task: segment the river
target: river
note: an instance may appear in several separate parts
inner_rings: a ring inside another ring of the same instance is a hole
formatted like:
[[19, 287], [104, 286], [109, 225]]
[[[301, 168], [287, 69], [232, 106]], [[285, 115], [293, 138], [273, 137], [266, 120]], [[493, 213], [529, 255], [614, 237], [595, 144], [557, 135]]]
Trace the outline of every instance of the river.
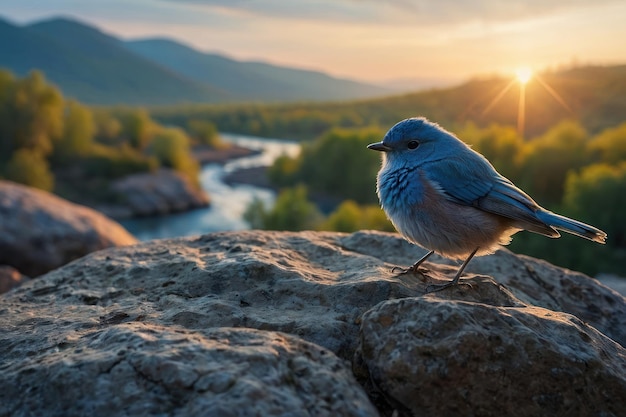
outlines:
[[221, 134], [222, 138], [228, 142], [252, 149], [261, 150], [260, 154], [232, 160], [223, 165], [219, 164], [208, 164], [202, 167], [200, 175], [200, 181], [203, 188], [209, 195], [212, 203], [209, 207], [186, 212], [163, 216], [125, 220], [120, 222], [126, 229], [140, 240], [145, 240], [174, 237], [196, 235], [210, 232], [248, 229], [249, 225], [243, 218], [243, 214], [251, 201], [255, 198], [259, 198], [268, 206], [272, 206], [276, 197], [274, 191], [249, 185], [235, 185], [231, 186], [223, 182], [224, 176], [238, 169], [260, 166], [270, 166], [276, 158], [283, 154], [295, 157], [300, 151], [300, 145], [295, 142], [229, 134]]

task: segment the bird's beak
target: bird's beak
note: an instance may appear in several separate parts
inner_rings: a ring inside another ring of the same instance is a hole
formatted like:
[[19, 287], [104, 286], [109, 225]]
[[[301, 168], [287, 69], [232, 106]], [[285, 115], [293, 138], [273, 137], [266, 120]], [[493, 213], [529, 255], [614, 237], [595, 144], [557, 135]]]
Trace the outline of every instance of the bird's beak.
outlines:
[[391, 151], [391, 148], [383, 143], [382, 141], [374, 143], [368, 145], [367, 148], [370, 149], [378, 151], [386, 152]]

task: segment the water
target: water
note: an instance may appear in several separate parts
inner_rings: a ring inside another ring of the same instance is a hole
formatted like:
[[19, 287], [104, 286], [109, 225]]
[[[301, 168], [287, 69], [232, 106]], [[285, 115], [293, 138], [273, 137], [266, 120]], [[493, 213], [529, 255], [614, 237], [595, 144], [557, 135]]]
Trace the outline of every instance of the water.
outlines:
[[283, 154], [296, 157], [300, 150], [300, 145], [294, 142], [238, 135], [222, 134], [222, 138], [226, 141], [255, 150], [262, 150], [260, 154], [248, 157], [239, 158], [228, 162], [224, 165], [216, 164], [207, 164], [201, 169], [200, 180], [203, 189], [209, 194], [212, 206], [187, 212], [163, 216], [125, 220], [120, 222], [126, 229], [140, 240], [146, 240], [173, 237], [196, 235], [210, 232], [248, 229], [249, 225], [242, 217], [248, 205], [254, 198], [258, 198], [271, 208], [276, 198], [274, 191], [248, 185], [228, 185], [223, 182], [224, 175], [239, 169], [271, 165], [276, 158]]

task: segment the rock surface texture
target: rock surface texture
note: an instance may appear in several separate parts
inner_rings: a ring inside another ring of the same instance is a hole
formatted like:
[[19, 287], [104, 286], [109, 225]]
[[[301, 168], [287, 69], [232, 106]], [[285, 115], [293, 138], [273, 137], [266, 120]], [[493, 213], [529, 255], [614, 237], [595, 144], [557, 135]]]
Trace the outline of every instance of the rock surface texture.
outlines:
[[99, 249], [136, 243], [136, 239], [125, 230], [122, 226], [99, 213], [86, 207], [74, 204], [46, 192], [7, 181], [0, 181], [0, 265], [9, 265], [26, 275], [33, 277], [44, 273]]
[[125, 203], [119, 205], [97, 206], [98, 210], [113, 218], [120, 219], [135, 217], [162, 215], [191, 210], [196, 208], [205, 207], [209, 204], [209, 198], [206, 193], [193, 185], [185, 176], [170, 169], [160, 169], [154, 173], [133, 174], [116, 181], [111, 186], [111, 190], [118, 194]]
[[0, 296], [0, 416], [105, 416], [377, 416], [624, 416], [626, 408], [626, 299], [591, 278], [503, 250], [469, 264], [465, 285], [425, 295], [427, 285], [449, 280], [455, 269], [437, 258], [420, 275], [399, 275], [390, 271], [395, 265], [407, 266], [420, 256], [420, 250], [393, 234], [366, 232], [351, 234], [312, 232], [297, 233], [246, 231], [156, 241], [96, 252]]

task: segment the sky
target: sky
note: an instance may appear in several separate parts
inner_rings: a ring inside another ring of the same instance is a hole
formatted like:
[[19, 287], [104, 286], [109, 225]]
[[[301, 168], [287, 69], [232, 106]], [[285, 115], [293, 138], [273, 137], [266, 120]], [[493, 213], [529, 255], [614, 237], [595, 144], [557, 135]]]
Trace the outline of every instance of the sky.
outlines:
[[96, 26], [102, 31], [123, 38], [168, 37], [205, 52], [219, 53], [241, 60], [258, 60], [292, 67], [319, 70], [334, 76], [377, 83], [428, 82], [435, 84], [460, 81], [478, 76], [513, 73], [518, 67], [529, 67], [535, 70], [555, 69], [576, 64], [626, 64], [626, 1], [620, 0], [411, 0], [64, 0], [0, 0], [0, 16], [19, 24], [56, 16], [72, 17]]

